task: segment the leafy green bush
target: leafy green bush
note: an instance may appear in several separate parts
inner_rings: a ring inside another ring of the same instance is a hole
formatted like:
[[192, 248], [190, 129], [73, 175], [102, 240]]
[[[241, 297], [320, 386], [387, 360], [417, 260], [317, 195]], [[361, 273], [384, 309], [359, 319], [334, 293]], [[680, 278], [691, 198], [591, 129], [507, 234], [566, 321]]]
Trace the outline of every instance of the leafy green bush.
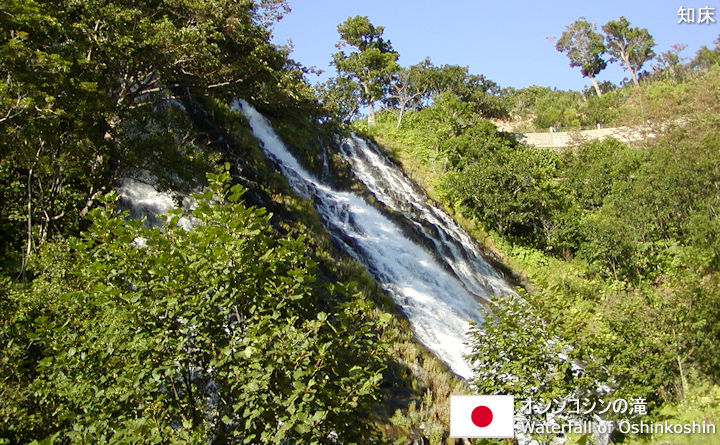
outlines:
[[553, 152], [536, 150], [523, 146], [511, 147], [483, 144], [481, 140], [475, 140], [477, 156], [464, 160], [464, 167], [448, 172], [441, 178], [438, 188], [440, 193], [446, 200], [463, 209], [466, 214], [481, 222], [487, 227], [503, 235], [535, 245], [545, 247], [552, 231], [556, 228], [554, 222], [555, 215], [568, 206], [562, 184], [555, 180], [557, 159]]
[[583, 122], [582, 118], [579, 114], [579, 107], [581, 99], [580, 93], [574, 92], [552, 91], [538, 98], [534, 105], [535, 116], [534, 123], [538, 128], [548, 128], [552, 126], [556, 128], [576, 128], [582, 126]]
[[511, 394], [519, 398], [552, 400], [561, 398], [576, 391], [577, 383], [572, 371], [572, 365], [567, 358], [570, 348], [559, 339], [552, 331], [552, 327], [546, 323], [537, 315], [537, 311], [525, 299], [515, 296], [493, 297], [482, 326], [473, 325], [470, 332], [470, 342], [473, 352], [468, 356], [477, 375], [471, 382], [480, 394]]
[[11, 289], [2, 299], [0, 341], [7, 346], [0, 361], [0, 437], [15, 442], [49, 439], [80, 442], [207, 443], [279, 443], [290, 437], [302, 443], [325, 443], [331, 435], [350, 442], [373, 436], [370, 406], [377, 397], [386, 355], [383, 324], [370, 317], [368, 304], [348, 284], [321, 288], [315, 281], [315, 264], [305, 253], [304, 238], [280, 238], [270, 229], [265, 211], [237, 203], [244, 190], [238, 185], [225, 190], [226, 175], [209, 175], [210, 187], [199, 199], [191, 216], [196, 224], [190, 232], [179, 227], [180, 210], [172, 212], [164, 228], [144, 229], [139, 221], [126, 221], [109, 206], [91, 211], [92, 227], [81, 237], [46, 244], [31, 267], [34, 280], [27, 285]]
[[[535, 87], [516, 92], [516, 98], [525, 102], [525, 118], [544, 108], [551, 113], [575, 110], [566, 117], [592, 125], [602, 119], [641, 123], [657, 136], [633, 147], [614, 139], [587, 142], [560, 152], [522, 146], [471, 113], [461, 101], [449, 100], [409, 115], [402, 130], [387, 131], [381, 124], [375, 131], [405, 165], [411, 166], [432, 195], [491, 233], [490, 237], [514, 269], [526, 272], [529, 282], [524, 304], [512, 300], [496, 301], [484, 326], [472, 329], [473, 359], [484, 377], [473, 383], [484, 393], [585, 393], [592, 398], [592, 381], [605, 383], [615, 397], [644, 397], [652, 418], [663, 418], [663, 408], [691, 392], [693, 385], [717, 382], [720, 366], [715, 350], [720, 329], [717, 300], [720, 228], [718, 224], [720, 165], [718, 121], [719, 70], [711, 69], [685, 86], [660, 82], [635, 90], [624, 88], [574, 103], [573, 97]], [[553, 345], [564, 345], [568, 360], [582, 365], [588, 380], [565, 379]]]

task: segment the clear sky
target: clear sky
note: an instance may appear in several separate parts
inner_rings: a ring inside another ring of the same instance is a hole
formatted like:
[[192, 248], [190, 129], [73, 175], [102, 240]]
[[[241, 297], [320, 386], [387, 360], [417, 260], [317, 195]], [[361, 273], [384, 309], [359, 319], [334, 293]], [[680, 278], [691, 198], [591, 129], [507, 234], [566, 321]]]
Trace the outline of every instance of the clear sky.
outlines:
[[[556, 87], [562, 89], [581, 89], [590, 83], [580, 75], [579, 68], [571, 68], [566, 56], [556, 51], [550, 39], [561, 35], [566, 26], [581, 16], [600, 26], [623, 15], [635, 26], [647, 28], [657, 42], [656, 53], [667, 51], [675, 42], [689, 45], [681, 55], [691, 58], [701, 45], [712, 46], [720, 31], [720, 0], [586, 0], [566, 1], [470, 0], [288, 0], [292, 11], [274, 26], [275, 43], [284, 44], [290, 39], [295, 47], [291, 57], [304, 65], [325, 70], [322, 80], [332, 73], [329, 63], [338, 40], [337, 25], [350, 16], [367, 15], [373, 24], [385, 26], [385, 36], [400, 55], [400, 65], [408, 66], [430, 57], [433, 63], [467, 65], [472, 73], [484, 75], [503, 86], [523, 87], [533, 85]], [[678, 24], [678, 10], [681, 6], [697, 10], [702, 7], [717, 8], [714, 24]], [[598, 80], [609, 80], [618, 84], [627, 74], [616, 64], [612, 64], [598, 76]], [[309, 80], [314, 83], [319, 79], [311, 75]]]

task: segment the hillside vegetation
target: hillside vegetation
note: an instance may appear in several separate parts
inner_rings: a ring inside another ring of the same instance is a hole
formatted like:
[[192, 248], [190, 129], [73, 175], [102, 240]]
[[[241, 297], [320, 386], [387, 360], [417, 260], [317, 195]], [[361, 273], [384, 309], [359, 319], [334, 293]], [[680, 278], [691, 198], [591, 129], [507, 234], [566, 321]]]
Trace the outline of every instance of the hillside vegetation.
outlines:
[[[501, 132], [471, 104], [449, 93], [438, 94], [429, 106], [406, 112], [400, 129], [396, 125], [397, 110], [378, 114], [375, 127], [358, 120], [355, 128], [376, 138], [401, 165], [482, 242], [527, 278], [522, 301], [500, 298], [493, 303], [498, 318], [473, 331], [474, 359], [479, 376], [473, 383], [480, 393], [509, 393], [517, 397], [550, 400], [566, 395], [598, 400], [604, 397], [596, 388], [600, 381], [612, 390], [605, 398], [644, 398], [651, 416], [661, 419], [700, 388], [716, 384], [720, 367], [716, 352], [720, 331], [717, 297], [720, 293], [720, 206], [720, 128], [718, 124], [720, 92], [720, 66], [686, 70], [684, 78], [646, 77], [639, 86], [619, 89], [613, 98], [625, 124], [644, 125], [655, 135], [630, 146], [613, 139], [580, 143], [560, 152], [519, 144], [511, 134]], [[712, 399], [704, 415], [716, 420], [717, 399]], [[581, 117], [561, 100], [549, 101]], [[516, 99], [539, 89], [530, 88], [513, 94]], [[539, 116], [539, 101], [525, 109]], [[583, 367], [581, 375], [570, 371], [572, 362]], [[547, 91], [547, 97], [571, 97]], [[596, 100], [610, 100], [608, 93]], [[618, 116], [606, 122], [620, 122]]]
[[[720, 219], [720, 105], [720, 48], [703, 48], [688, 65], [669, 51], [650, 75], [639, 70], [654, 55], [648, 31], [634, 29], [623, 19], [607, 23], [607, 42], [592, 46], [594, 66], [580, 65], [586, 78], [605, 66], [599, 55], [611, 52], [625, 29], [643, 38], [645, 50], [627, 67], [634, 82], [621, 86], [599, 83], [593, 91], [567, 92], [544, 88], [508, 89], [459, 65], [434, 66], [429, 59], [404, 68], [391, 44], [365, 16], [351, 17], [339, 26], [338, 52], [331, 56], [339, 76], [313, 88], [305, 79], [308, 70], [289, 58], [289, 48], [271, 44], [272, 25], [289, 10], [286, 1], [156, 0], [140, 2], [4, 0], [0, 5], [0, 339], [0, 443], [431, 443], [450, 443], [448, 396], [479, 391], [548, 399], [571, 395], [595, 401], [605, 396], [645, 399], [651, 418], [685, 419], [692, 412], [717, 420], [720, 322]], [[525, 280], [520, 299], [496, 298], [487, 324], [470, 332], [478, 377], [467, 385], [415, 341], [407, 319], [360, 265], [333, 245], [310, 201], [297, 197], [263, 152], [242, 114], [229, 106], [236, 97], [246, 99], [267, 117], [304, 167], [343, 189], [361, 189], [336, 147], [337, 135], [354, 130], [375, 138], [440, 203]], [[501, 121], [535, 129], [624, 124], [643, 127], [656, 137], [631, 146], [612, 140], [590, 142], [559, 153], [526, 146], [494, 125]], [[173, 210], [158, 228], [122, 213], [115, 190], [126, 178], [149, 179], [155, 189], [196, 200], [193, 210]], [[181, 228], [180, 219], [194, 221], [192, 231]]]
[[[138, 3], [9, 0], [0, 5], [0, 235], [0, 341], [4, 346], [0, 369], [0, 443], [354, 443], [416, 436], [426, 424], [425, 434], [441, 437], [447, 412], [427, 401], [465, 390], [437, 360], [415, 342], [407, 322], [359, 264], [342, 256], [330, 241], [310, 203], [294, 196], [283, 177], [271, 167], [240, 113], [230, 110], [230, 100], [245, 97], [272, 120], [306, 166], [314, 171], [338, 128], [318, 103], [304, 77], [304, 69], [287, 57], [287, 49], [270, 44], [270, 27], [287, 9], [285, 2], [155, 1]], [[153, 187], [182, 195], [198, 189], [197, 206], [190, 215], [175, 211], [163, 227], [147, 227], [119, 211], [114, 190], [123, 178], [154, 178]], [[197, 225], [189, 232], [177, 226], [180, 216], [191, 216]], [[412, 413], [393, 423], [396, 409]]]

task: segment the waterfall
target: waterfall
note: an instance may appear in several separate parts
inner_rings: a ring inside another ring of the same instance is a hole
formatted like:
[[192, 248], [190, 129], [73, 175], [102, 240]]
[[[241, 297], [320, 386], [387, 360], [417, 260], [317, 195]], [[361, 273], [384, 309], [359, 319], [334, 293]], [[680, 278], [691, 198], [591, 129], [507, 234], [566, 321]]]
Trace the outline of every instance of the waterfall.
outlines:
[[[127, 177], [122, 179], [120, 186], [116, 189], [120, 198], [118, 204], [119, 210], [129, 210], [130, 218], [137, 219], [143, 219], [147, 227], [157, 227], [163, 224], [163, 220], [157, 217], [173, 209], [177, 208], [177, 204], [170, 193], [158, 191], [154, 185], [157, 181], [149, 172], [143, 171], [140, 175], [143, 181]], [[194, 224], [193, 218], [189, 216], [183, 216], [178, 220], [178, 225], [187, 230], [191, 230]], [[182, 198], [181, 207], [187, 211], [192, 210], [195, 205], [195, 200], [185, 194]]]
[[480, 306], [486, 296], [513, 292], [510, 287], [485, 260], [469, 236], [444, 212], [428, 204], [423, 196], [402, 173], [378, 152], [359, 138], [351, 137], [342, 142], [342, 151], [352, 166], [355, 174], [378, 199], [389, 208], [399, 212], [434, 246], [435, 254], [429, 253], [424, 246], [409, 239], [398, 225], [354, 193], [334, 190], [304, 169], [287, 149], [267, 120], [245, 101], [239, 100], [233, 105], [248, 118], [254, 136], [259, 140], [266, 155], [275, 161], [294, 191], [306, 199], [311, 199], [329, 233], [348, 255], [363, 264], [406, 315], [417, 339], [460, 376], [470, 378], [473, 371], [462, 355], [469, 352], [466, 344], [470, 321], [482, 322], [483, 313]]
[[341, 145], [341, 151], [352, 165], [355, 176], [387, 207], [401, 214], [414, 225], [424, 238], [430, 241], [443, 261], [470, 292], [482, 298], [488, 295], [496, 295], [514, 293], [499, 273], [492, 268], [470, 236], [443, 210], [430, 204], [425, 196], [406, 175], [375, 147], [354, 135], [345, 139]]

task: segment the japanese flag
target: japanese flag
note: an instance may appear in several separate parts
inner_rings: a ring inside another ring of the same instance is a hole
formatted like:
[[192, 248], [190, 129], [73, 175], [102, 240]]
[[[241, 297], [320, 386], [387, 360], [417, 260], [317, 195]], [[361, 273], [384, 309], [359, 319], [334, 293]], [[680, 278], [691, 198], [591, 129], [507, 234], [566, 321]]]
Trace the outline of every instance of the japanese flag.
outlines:
[[514, 396], [508, 395], [450, 395], [450, 438], [514, 438]]

